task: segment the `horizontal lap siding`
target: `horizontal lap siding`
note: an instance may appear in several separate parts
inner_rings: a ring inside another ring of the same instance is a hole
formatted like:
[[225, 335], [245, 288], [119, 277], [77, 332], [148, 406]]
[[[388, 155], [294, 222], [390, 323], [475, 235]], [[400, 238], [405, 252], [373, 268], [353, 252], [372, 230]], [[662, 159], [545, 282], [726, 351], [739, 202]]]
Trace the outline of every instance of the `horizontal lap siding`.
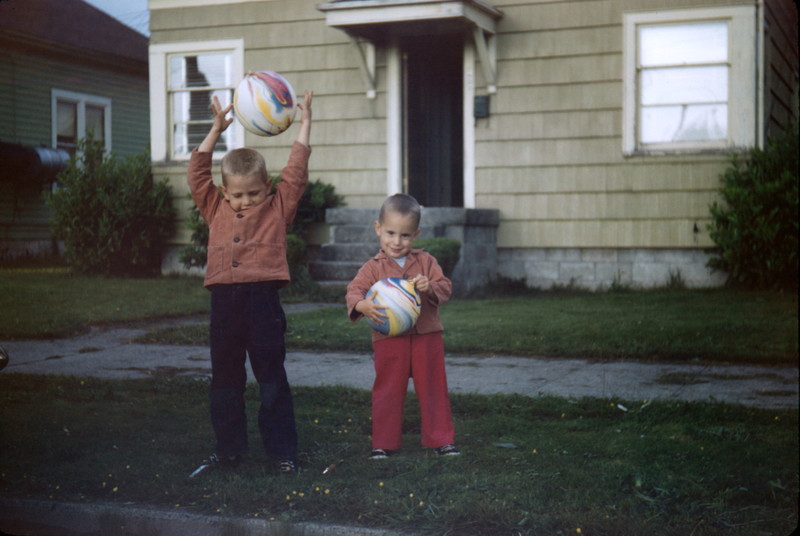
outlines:
[[3, 74], [0, 78], [0, 90], [4, 96], [0, 101], [0, 112], [5, 119], [0, 126], [0, 139], [6, 142], [23, 144], [29, 146], [51, 146], [50, 86], [42, 83], [43, 79], [58, 77], [64, 70], [60, 67], [53, 71], [56, 66], [37, 57], [16, 53], [12, 56], [0, 55], [0, 68]]
[[2, 63], [4, 79], [0, 85], [4, 95], [3, 116], [8, 118], [0, 130], [4, 141], [32, 146], [52, 147], [51, 128], [51, 88], [92, 95], [112, 99], [112, 150], [118, 155], [123, 157], [144, 151], [149, 146], [149, 92], [147, 79], [101, 68], [94, 68], [81, 64], [65, 65], [62, 59], [52, 59], [40, 56], [15, 53], [13, 57], [6, 57]]
[[642, 221], [646, 220], [661, 221], [682, 220], [693, 217], [697, 210], [705, 210], [714, 197], [710, 192], [704, 196], [694, 192], [685, 192], [678, 194], [672, 192], [638, 193], [618, 193], [614, 195], [604, 192], [596, 193], [570, 194], [549, 194], [538, 196], [515, 196], [504, 201], [514, 212], [520, 215], [519, 221], [527, 221], [531, 218], [541, 221], [592, 221], [597, 220], [614, 221], [622, 214], [626, 220]]
[[[186, 244], [191, 242], [191, 230], [186, 224], [194, 204], [191, 199], [189, 189], [186, 180], [186, 167], [182, 165], [171, 164], [153, 166], [153, 177], [158, 180], [168, 179], [170, 185], [172, 189], [173, 201], [176, 211], [176, 216], [178, 224], [175, 235], [171, 239], [174, 244]], [[220, 177], [218, 166], [214, 166], [213, 173], [216, 178]], [[217, 182], [221, 182], [218, 178]]]
[[[693, 221], [674, 222], [670, 220], [618, 221], [613, 220], [575, 221], [559, 221], [530, 222], [522, 221], [508, 221], [504, 223], [504, 233], [498, 237], [498, 248], [518, 248], [518, 243], [532, 241], [538, 248], [625, 248], [629, 244], [647, 243], [647, 248], [690, 248], [707, 247], [699, 238], [694, 238]], [[561, 238], [554, 244], [553, 236]]]
[[[709, 174], [715, 173], [719, 166], [718, 161], [697, 159], [691, 166], [677, 166], [669, 162], [661, 162], [657, 164], [635, 164], [599, 166], [593, 165], [565, 167], [561, 166], [511, 167], [487, 169], [480, 184], [482, 194], [499, 193], [513, 195], [543, 193], [628, 192], [677, 191], [703, 191]], [[717, 186], [713, 185], [711, 189], [715, 191]]]
[[51, 211], [42, 200], [46, 189], [45, 185], [13, 183], [9, 181], [1, 181], [0, 186], [0, 255], [5, 254], [4, 250], [15, 242], [34, 241], [46, 241], [51, 239], [50, 227]]
[[[691, 4], [650, 0], [624, 1], [588, 1], [548, 2], [493, 2], [504, 14], [497, 37], [498, 92], [491, 97], [492, 117], [476, 122], [476, 191], [478, 208], [499, 208], [502, 220], [498, 232], [499, 248], [561, 247], [658, 248], [707, 247], [711, 245], [706, 228], [710, 218], [708, 205], [718, 198], [719, 176], [728, 164], [727, 154], [624, 158], [622, 154], [623, 54], [622, 24], [624, 12], [699, 7], [697, 2]], [[703, 6], [730, 5], [727, 1], [708, 1]]]

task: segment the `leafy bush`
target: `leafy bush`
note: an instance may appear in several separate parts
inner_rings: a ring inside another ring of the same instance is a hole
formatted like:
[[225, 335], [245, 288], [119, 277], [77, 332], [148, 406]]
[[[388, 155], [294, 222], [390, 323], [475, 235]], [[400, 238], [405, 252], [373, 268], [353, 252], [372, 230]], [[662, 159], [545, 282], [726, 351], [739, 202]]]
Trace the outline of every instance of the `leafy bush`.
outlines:
[[290, 232], [287, 236], [287, 261], [290, 267], [290, 270], [293, 270], [300, 266], [305, 266], [308, 261], [308, 253], [305, 241], [296, 234]]
[[204, 268], [207, 262], [207, 247], [209, 236], [209, 228], [207, 224], [200, 214], [199, 210], [196, 205], [192, 202], [189, 215], [186, 220], [186, 224], [192, 233], [190, 238], [191, 242], [180, 249], [178, 253], [178, 259], [185, 268]]
[[723, 185], [721, 189], [722, 203], [714, 202], [710, 207], [712, 222], [709, 226], [710, 236], [718, 247], [708, 264], [712, 269], [728, 272], [728, 284], [749, 288], [764, 289], [796, 289], [798, 274], [798, 131], [796, 127], [781, 136], [771, 140], [763, 150], [757, 148], [751, 149], [744, 161], [734, 157], [729, 167], [722, 176]]
[[412, 246], [419, 249], [424, 249], [434, 257], [440, 265], [446, 277], [450, 278], [457, 263], [460, 257], [460, 251], [461, 243], [456, 239], [440, 237], [428, 238], [417, 239]]
[[67, 167], [57, 176], [61, 186], [47, 198], [47, 203], [55, 211], [51, 222], [55, 237], [64, 241], [64, 259], [74, 271], [85, 274], [142, 277], [160, 274], [162, 254], [174, 230], [175, 211], [171, 201], [171, 191], [166, 181], [154, 181], [151, 172], [151, 160], [148, 151], [120, 160], [111, 155], [104, 155], [102, 146], [89, 140], [80, 142], [77, 155], [72, 157]]
[[305, 240], [312, 224], [324, 222], [326, 209], [344, 206], [345, 202], [343, 197], [335, 193], [335, 187], [329, 184], [323, 183], [319, 180], [310, 182], [299, 202], [298, 208], [291, 232], [297, 234]]

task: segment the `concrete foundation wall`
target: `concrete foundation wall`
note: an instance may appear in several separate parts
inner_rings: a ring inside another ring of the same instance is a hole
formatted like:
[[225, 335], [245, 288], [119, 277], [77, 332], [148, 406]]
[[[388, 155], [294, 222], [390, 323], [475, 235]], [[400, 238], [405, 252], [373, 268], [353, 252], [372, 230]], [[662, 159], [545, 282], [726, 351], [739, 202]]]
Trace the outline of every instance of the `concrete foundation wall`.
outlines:
[[497, 275], [514, 280], [523, 280], [529, 287], [547, 289], [557, 286], [570, 286], [595, 290], [605, 289], [618, 285], [634, 288], [652, 288], [681, 282], [690, 288], [716, 287], [723, 284], [726, 278], [725, 274], [711, 271], [706, 265], [710, 255], [701, 250], [665, 249], [658, 250], [646, 249], [543, 248], [510, 249], [498, 249]]

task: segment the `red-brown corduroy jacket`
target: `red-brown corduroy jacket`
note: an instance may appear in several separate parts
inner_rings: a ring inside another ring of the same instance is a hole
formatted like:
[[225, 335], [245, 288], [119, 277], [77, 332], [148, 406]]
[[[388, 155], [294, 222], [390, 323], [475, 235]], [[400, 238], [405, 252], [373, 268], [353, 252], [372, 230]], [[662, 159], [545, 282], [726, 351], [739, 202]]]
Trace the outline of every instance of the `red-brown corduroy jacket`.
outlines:
[[[428, 253], [420, 249], [412, 249], [407, 256], [403, 268], [393, 259], [381, 251], [362, 266], [356, 276], [347, 286], [346, 302], [349, 316], [353, 322], [364, 316], [355, 310], [356, 304], [363, 299], [370, 288], [378, 280], [389, 277], [408, 279], [421, 274], [429, 278], [433, 290], [432, 294], [421, 294], [422, 304], [420, 315], [414, 327], [403, 335], [423, 334], [443, 331], [443, 326], [439, 318], [438, 307], [443, 304], [451, 297], [452, 283], [444, 274], [436, 259]], [[372, 339], [374, 342], [388, 337], [372, 329]]]
[[308, 182], [308, 160], [312, 149], [301, 143], [295, 141], [287, 164], [282, 171], [281, 181], [276, 188], [276, 193], [255, 207], [237, 212], [232, 209], [227, 201], [220, 195], [212, 178], [212, 154], [195, 149], [190, 157], [187, 179], [193, 199], [205, 221], [209, 224], [208, 259], [204, 285], [227, 284], [274, 281], [284, 285], [290, 281], [287, 253], [286, 232], [295, 217], [297, 206]]

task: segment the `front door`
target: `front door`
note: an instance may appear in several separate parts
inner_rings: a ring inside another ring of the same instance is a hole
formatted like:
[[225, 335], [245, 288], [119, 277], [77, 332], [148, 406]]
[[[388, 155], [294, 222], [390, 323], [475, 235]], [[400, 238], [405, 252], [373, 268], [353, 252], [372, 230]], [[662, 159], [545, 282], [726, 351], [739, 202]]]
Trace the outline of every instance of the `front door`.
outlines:
[[402, 42], [404, 111], [403, 118], [404, 150], [404, 189], [424, 206], [463, 207], [463, 37], [459, 35], [410, 36]]

